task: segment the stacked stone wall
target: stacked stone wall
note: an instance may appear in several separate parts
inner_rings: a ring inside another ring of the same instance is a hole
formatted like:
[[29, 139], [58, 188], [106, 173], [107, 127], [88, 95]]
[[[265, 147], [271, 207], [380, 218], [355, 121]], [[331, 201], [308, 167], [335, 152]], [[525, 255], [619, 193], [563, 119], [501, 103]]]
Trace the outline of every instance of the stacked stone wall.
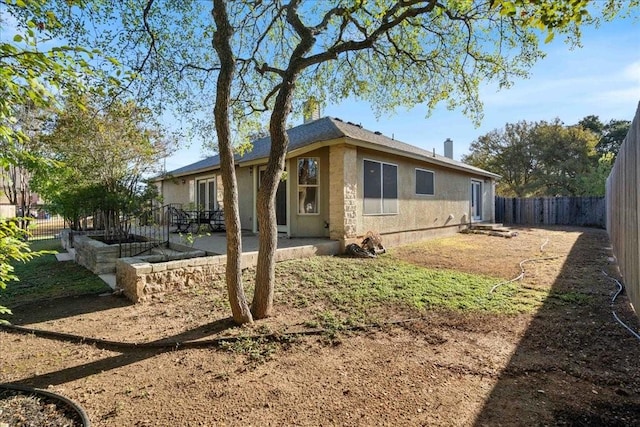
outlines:
[[357, 173], [357, 152], [355, 148], [345, 145], [339, 145], [330, 147], [329, 161], [331, 178], [329, 191], [330, 209], [330, 238], [334, 240], [344, 241], [344, 239], [355, 237], [357, 232], [357, 223], [358, 219], [357, 214], [358, 205], [357, 200], [357, 184], [358, 180]]

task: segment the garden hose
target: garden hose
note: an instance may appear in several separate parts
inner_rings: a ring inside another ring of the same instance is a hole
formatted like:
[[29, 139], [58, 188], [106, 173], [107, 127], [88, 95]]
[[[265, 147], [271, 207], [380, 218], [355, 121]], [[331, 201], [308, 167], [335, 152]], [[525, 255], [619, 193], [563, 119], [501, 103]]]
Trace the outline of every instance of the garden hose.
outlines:
[[631, 333], [635, 337], [640, 341], [640, 335], [631, 328], [620, 319], [617, 315], [614, 309], [614, 304], [616, 299], [623, 289], [623, 286], [621, 282], [615, 278], [609, 275], [603, 270], [602, 271], [603, 275], [612, 280], [616, 282], [618, 288], [611, 300], [610, 306], [612, 314], [616, 321]]

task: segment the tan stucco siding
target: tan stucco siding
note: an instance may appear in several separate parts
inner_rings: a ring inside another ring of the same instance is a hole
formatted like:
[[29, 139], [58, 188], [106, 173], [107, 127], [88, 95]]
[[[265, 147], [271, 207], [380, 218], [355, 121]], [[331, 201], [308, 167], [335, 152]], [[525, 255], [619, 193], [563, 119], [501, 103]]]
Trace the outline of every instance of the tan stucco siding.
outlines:
[[193, 184], [193, 177], [181, 177], [179, 178], [167, 179], [162, 182], [162, 189], [161, 189], [163, 200], [163, 204], [179, 204], [186, 206], [191, 202], [190, 197], [190, 188]]
[[[358, 235], [363, 235], [369, 230], [384, 233], [432, 229], [468, 223], [470, 203], [470, 189], [471, 175], [423, 162], [363, 149], [359, 149], [357, 165], [358, 169]], [[364, 159], [392, 164], [397, 166], [398, 180], [398, 203], [397, 214], [364, 214]], [[434, 173], [434, 195], [416, 195], [416, 168], [430, 171]], [[486, 195], [484, 208], [489, 212], [491, 208]], [[484, 189], [490, 193], [490, 185], [484, 185]]]
[[[328, 226], [324, 226], [329, 223], [329, 149], [325, 147], [320, 149], [309, 152], [299, 157], [292, 158], [290, 162], [289, 183], [289, 196], [290, 206], [289, 210], [290, 228], [290, 235], [294, 237], [329, 237], [329, 231]], [[307, 214], [301, 213], [299, 197], [300, 193], [300, 188], [298, 184], [298, 172], [297, 170], [298, 160], [302, 158], [316, 158], [319, 163], [318, 214]]]
[[[487, 180], [483, 180], [482, 203], [482, 220], [494, 222], [495, 220], [495, 190], [494, 181], [490, 179], [485, 179]], [[478, 178], [479, 180], [482, 178]]]

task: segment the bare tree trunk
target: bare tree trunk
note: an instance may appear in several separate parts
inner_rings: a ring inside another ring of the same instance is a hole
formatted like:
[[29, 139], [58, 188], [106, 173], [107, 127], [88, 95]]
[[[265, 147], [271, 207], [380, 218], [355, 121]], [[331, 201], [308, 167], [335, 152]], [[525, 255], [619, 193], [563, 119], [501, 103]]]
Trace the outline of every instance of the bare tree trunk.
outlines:
[[311, 31], [299, 28], [303, 26], [297, 15], [297, 9], [300, 5], [300, 1], [292, 1], [287, 7], [287, 20], [296, 30], [302, 38], [292, 53], [291, 58], [286, 69], [282, 75], [282, 81], [278, 90], [270, 120], [270, 129], [271, 146], [267, 168], [262, 178], [260, 190], [257, 199], [257, 212], [259, 229], [259, 248], [256, 272], [255, 290], [252, 306], [253, 318], [260, 319], [270, 316], [272, 311], [275, 280], [275, 255], [277, 248], [277, 223], [275, 209], [275, 200], [277, 189], [284, 167], [289, 139], [286, 130], [286, 122], [291, 110], [296, 81], [303, 68], [301, 60], [311, 49], [315, 40]]
[[260, 319], [269, 317], [272, 311], [275, 279], [275, 255], [277, 248], [277, 224], [275, 208], [275, 201], [277, 190], [284, 168], [285, 159], [289, 140], [286, 130], [286, 120], [290, 112], [295, 84], [295, 73], [291, 73], [290, 78], [283, 78], [283, 84], [276, 98], [270, 121], [271, 150], [266, 170], [263, 175], [257, 199], [257, 216], [259, 228], [259, 248], [256, 271], [255, 290], [252, 306], [253, 318]]
[[230, 44], [233, 31], [229, 21], [224, 0], [214, 0], [214, 6], [212, 12], [217, 29], [213, 39], [213, 46], [217, 53], [220, 60], [221, 66], [218, 78], [214, 114], [215, 123], [218, 140], [223, 187], [223, 198], [227, 243], [226, 284], [234, 321], [239, 324], [252, 323], [253, 319], [244, 291], [242, 283], [241, 259], [242, 251], [237, 182], [235, 172], [233, 152], [230, 135], [229, 110], [231, 87], [235, 65], [235, 61]]

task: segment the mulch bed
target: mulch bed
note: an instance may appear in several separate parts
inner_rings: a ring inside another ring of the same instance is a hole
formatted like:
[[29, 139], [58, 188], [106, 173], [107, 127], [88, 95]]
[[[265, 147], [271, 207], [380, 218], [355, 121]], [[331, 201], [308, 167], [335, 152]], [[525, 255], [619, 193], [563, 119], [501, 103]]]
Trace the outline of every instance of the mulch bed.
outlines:
[[81, 417], [75, 409], [66, 403], [51, 396], [45, 395], [37, 392], [33, 393], [16, 390], [0, 389], [0, 427], [29, 427], [36, 426], [59, 427], [80, 427], [85, 426]]

